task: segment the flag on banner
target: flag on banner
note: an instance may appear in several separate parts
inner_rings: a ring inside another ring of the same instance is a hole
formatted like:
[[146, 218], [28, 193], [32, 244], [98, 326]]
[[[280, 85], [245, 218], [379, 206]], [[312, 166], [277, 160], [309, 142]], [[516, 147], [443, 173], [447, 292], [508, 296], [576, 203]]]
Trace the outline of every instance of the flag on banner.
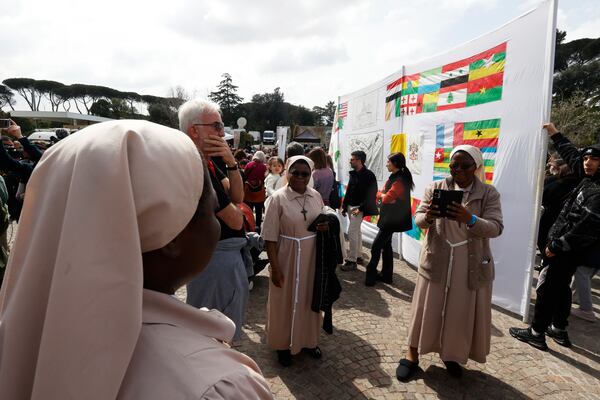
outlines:
[[399, 134], [393, 134], [392, 137], [390, 149], [390, 153], [394, 153], [399, 152], [406, 154], [406, 134], [401, 133]]
[[433, 180], [445, 179], [450, 174], [449, 165], [451, 152], [454, 147], [464, 144], [472, 145], [479, 148], [482, 152], [484, 160], [484, 167], [486, 183], [492, 183], [500, 126], [500, 119], [491, 119], [469, 122], [460, 122], [453, 124], [441, 124], [436, 126], [436, 148], [434, 154], [434, 163]]
[[394, 117], [400, 117], [400, 103], [402, 87], [402, 78], [399, 79], [387, 85], [386, 89], [385, 110], [385, 121], [389, 120]]
[[467, 87], [468, 91], [467, 98], [467, 107], [494, 101], [500, 100], [502, 96], [502, 90], [504, 70], [506, 54], [506, 42], [496, 47], [471, 58], [478, 57], [469, 64], [469, 77]]
[[344, 126], [344, 121], [347, 116], [348, 110], [348, 103], [349, 102], [339, 103], [336, 112], [336, 117], [334, 117], [335, 122], [336, 120], [336, 125], [335, 130], [336, 132], [343, 128]]
[[387, 85], [385, 108], [385, 119], [389, 120], [402, 115], [411, 115], [474, 106], [502, 99], [502, 93], [507, 42], [465, 59], [453, 62], [437, 68], [411, 75], [401, 77], [395, 81]]
[[415, 198], [411, 198], [411, 209], [412, 229], [408, 231], [404, 232], [406, 234], [416, 240], [421, 241], [425, 235], [425, 231], [417, 226], [414, 218], [415, 212], [417, 208], [420, 203], [420, 200]]

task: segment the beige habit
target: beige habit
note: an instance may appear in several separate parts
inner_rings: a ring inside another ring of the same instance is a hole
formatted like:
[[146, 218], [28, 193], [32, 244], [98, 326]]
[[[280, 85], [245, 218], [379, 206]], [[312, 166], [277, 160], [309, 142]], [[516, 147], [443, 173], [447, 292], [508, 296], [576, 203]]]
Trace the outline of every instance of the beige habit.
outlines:
[[[435, 182], [426, 189], [424, 197], [415, 214], [415, 220], [418, 226], [428, 230], [420, 256], [419, 273], [411, 307], [412, 318], [409, 328], [409, 346], [418, 348], [420, 354], [438, 352], [442, 360], [465, 364], [469, 358], [483, 364], [490, 350], [491, 328], [491, 302], [494, 265], [488, 239], [501, 235], [503, 228], [500, 197], [494, 187], [483, 183], [476, 178], [468, 188], [460, 189], [450, 178]], [[478, 218], [475, 224], [469, 228], [464, 224], [446, 219], [437, 219], [434, 224], [428, 225], [425, 216], [435, 188], [450, 190], [464, 190], [463, 205]], [[451, 269], [450, 280], [447, 275]]]
[[[63, 140], [46, 151], [31, 177], [17, 235], [0, 296], [0, 397], [13, 400], [30, 399], [60, 400], [73, 399], [100, 400], [122, 398], [164, 399], [169, 398], [211, 398], [239, 393], [238, 398], [269, 398], [268, 389], [256, 365], [248, 358], [234, 352], [222, 343], [233, 336], [234, 323], [218, 313], [197, 310], [160, 293], [143, 290], [142, 253], [164, 247], [182, 231], [195, 213], [202, 193], [204, 176], [202, 160], [191, 140], [179, 131], [140, 120], [106, 122], [86, 128]], [[211, 365], [211, 372], [207, 373], [204, 363]]]
[[[297, 354], [303, 348], [315, 348], [318, 344], [322, 318], [320, 313], [311, 310], [316, 258], [316, 234], [307, 230], [308, 227], [320, 213], [323, 207], [322, 197], [315, 189], [307, 188], [304, 196], [286, 186], [276, 191], [271, 197], [266, 210], [262, 231], [263, 238], [267, 241], [277, 242], [277, 252], [279, 263], [284, 279], [283, 288], [277, 288], [270, 280], [267, 310], [267, 344], [276, 351], [290, 349], [292, 354]], [[300, 158], [308, 160], [312, 170], [312, 161], [301, 156], [291, 158], [295, 161]], [[307, 211], [305, 222], [302, 212], [302, 204]]]

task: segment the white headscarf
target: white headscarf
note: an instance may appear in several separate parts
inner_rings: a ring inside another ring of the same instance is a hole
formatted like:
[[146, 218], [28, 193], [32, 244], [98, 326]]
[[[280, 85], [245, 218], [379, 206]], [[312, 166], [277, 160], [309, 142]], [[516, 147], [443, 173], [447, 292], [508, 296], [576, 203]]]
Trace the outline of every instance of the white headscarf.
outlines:
[[0, 384], [3, 399], [115, 399], [117, 395], [141, 331], [143, 271], [142, 253], [164, 247], [184, 229], [196, 211], [202, 192], [204, 178], [202, 160], [192, 141], [182, 132], [145, 121], [109, 121], [88, 127], [63, 140], [47, 150], [31, 176], [16, 238], [0, 294]]
[[465, 152], [471, 156], [476, 164], [476, 168], [475, 175], [481, 182], [486, 183], [485, 175], [484, 164], [483, 156], [480, 149], [474, 146], [470, 145], [460, 145], [456, 146], [451, 152], [450, 156], [450, 160], [456, 152], [461, 151]]
[[287, 169], [286, 174], [289, 174], [289, 171], [293, 165], [295, 163], [301, 160], [305, 161], [309, 166], [311, 173], [314, 171], [314, 162], [309, 158], [305, 156], [300, 155], [296, 156], [293, 156], [287, 159]]

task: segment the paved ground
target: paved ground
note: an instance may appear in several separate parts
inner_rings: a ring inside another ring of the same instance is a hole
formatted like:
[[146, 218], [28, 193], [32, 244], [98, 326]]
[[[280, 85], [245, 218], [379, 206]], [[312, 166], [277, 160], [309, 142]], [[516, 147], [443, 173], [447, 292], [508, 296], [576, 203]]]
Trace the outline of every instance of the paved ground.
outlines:
[[[279, 367], [275, 352], [266, 347], [264, 335], [268, 278], [265, 270], [258, 278], [250, 297], [250, 305], [242, 339], [236, 347], [253, 358], [261, 368], [277, 399], [436, 399], [523, 399], [527, 398], [584, 399], [600, 399], [600, 322], [592, 323], [572, 318], [570, 332], [574, 347], [568, 350], [549, 340], [550, 352], [541, 352], [511, 338], [507, 331], [510, 326], [522, 326], [521, 319], [498, 310], [493, 310], [492, 347], [488, 362], [483, 365], [470, 361], [463, 377], [459, 380], [450, 378], [438, 357], [432, 353], [421, 357], [422, 371], [414, 381], [403, 385], [395, 377], [395, 369], [405, 347], [411, 300], [417, 273], [404, 263], [396, 260], [393, 285], [379, 284], [373, 288], [363, 286], [364, 269], [354, 272], [339, 272], [344, 292], [334, 308], [334, 334], [322, 333], [320, 346], [324, 355], [322, 360], [314, 360], [304, 354], [295, 357], [293, 366], [286, 368]], [[600, 278], [594, 280], [594, 300], [596, 314], [600, 313]]]

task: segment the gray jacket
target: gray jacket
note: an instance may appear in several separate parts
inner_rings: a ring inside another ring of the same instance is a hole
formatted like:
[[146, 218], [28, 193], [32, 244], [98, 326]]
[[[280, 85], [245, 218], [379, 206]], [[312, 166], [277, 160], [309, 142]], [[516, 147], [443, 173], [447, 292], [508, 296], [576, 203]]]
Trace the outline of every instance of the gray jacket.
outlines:
[[[467, 202], [465, 206], [473, 214], [477, 216], [477, 220], [473, 226], [468, 229], [468, 252], [469, 256], [468, 265], [469, 270], [468, 287], [472, 290], [478, 289], [493, 281], [494, 277], [494, 263], [488, 240], [502, 234], [503, 226], [500, 195], [494, 187], [475, 179]], [[431, 226], [427, 221], [425, 216], [431, 202], [433, 190], [438, 189], [449, 190], [455, 186], [451, 176], [444, 180], [433, 182], [426, 190], [421, 203], [415, 213], [415, 222], [421, 229], [428, 229], [420, 255], [419, 272], [422, 276], [434, 282], [441, 282], [442, 272], [447, 269], [450, 255], [450, 248], [445, 239], [443, 219], [437, 219]]]

